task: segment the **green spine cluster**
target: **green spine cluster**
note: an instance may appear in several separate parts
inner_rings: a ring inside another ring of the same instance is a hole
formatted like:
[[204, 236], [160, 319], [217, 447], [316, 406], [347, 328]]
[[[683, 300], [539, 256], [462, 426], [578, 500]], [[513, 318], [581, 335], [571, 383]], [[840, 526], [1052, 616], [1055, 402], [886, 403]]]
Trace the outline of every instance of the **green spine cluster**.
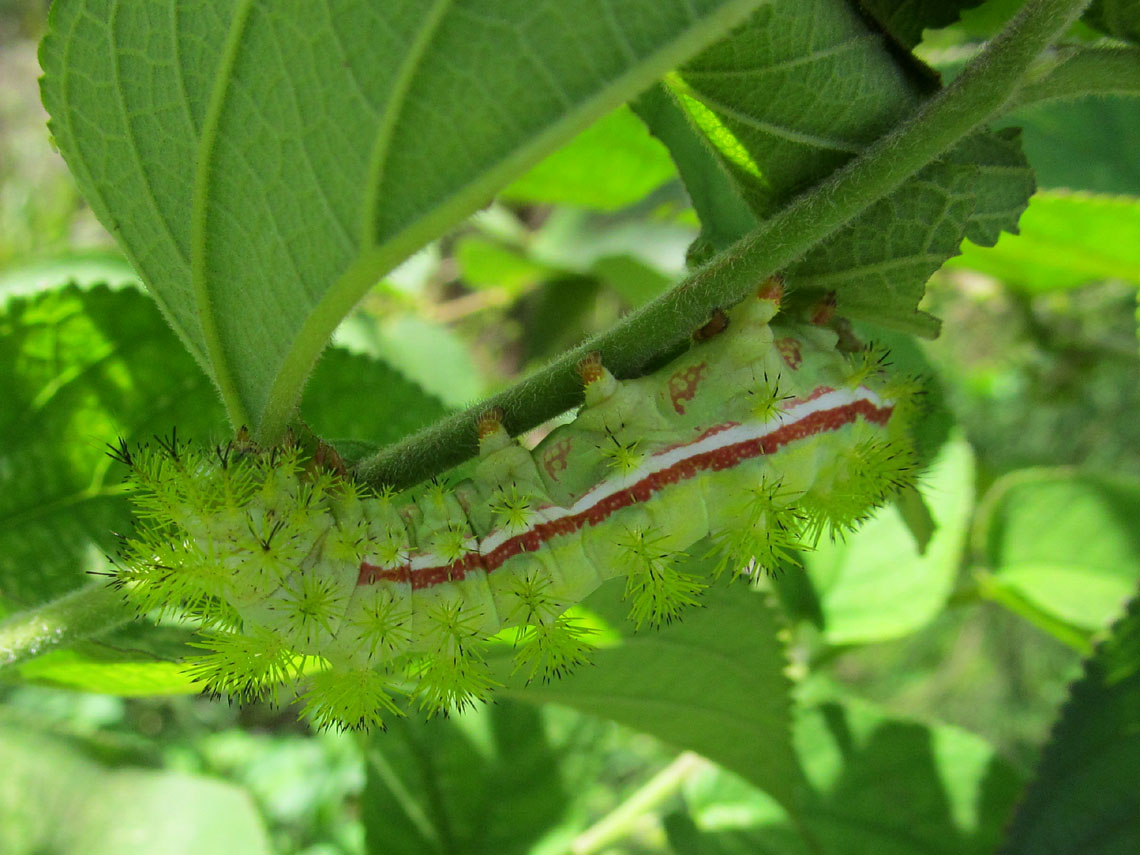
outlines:
[[[731, 313], [727, 331], [696, 343], [686, 354], [648, 377], [620, 383], [595, 359], [581, 365], [587, 402], [574, 421], [555, 430], [531, 452], [509, 438], [493, 411], [480, 422], [480, 456], [473, 479], [449, 486], [445, 478], [404, 493], [356, 484], [342, 468], [308, 458], [293, 444], [266, 450], [240, 440], [212, 450], [168, 440], [134, 450], [121, 443], [115, 455], [128, 466], [138, 526], [125, 540], [116, 579], [140, 610], [200, 620], [203, 653], [187, 666], [208, 690], [244, 701], [298, 696], [306, 714], [322, 727], [369, 728], [403, 709], [399, 699], [409, 696], [430, 713], [453, 710], [488, 696], [496, 684], [484, 652], [488, 637], [514, 627], [516, 669], [531, 679], [548, 680], [588, 660], [588, 633], [566, 611], [607, 580], [622, 575], [635, 624], [660, 625], [694, 602], [705, 582], [678, 569], [678, 561], [708, 537], [718, 572], [746, 573], [787, 564], [822, 533], [848, 531], [911, 477], [914, 464], [906, 424], [913, 410], [914, 383], [887, 379], [881, 352], [838, 349], [842, 337], [824, 325], [774, 324], [780, 289], [768, 287]], [[725, 425], [778, 424], [783, 412], [821, 389], [869, 389], [894, 408], [889, 422], [857, 418], [733, 465], [696, 469], [649, 487], [642, 476], [671, 449], [683, 448]]]

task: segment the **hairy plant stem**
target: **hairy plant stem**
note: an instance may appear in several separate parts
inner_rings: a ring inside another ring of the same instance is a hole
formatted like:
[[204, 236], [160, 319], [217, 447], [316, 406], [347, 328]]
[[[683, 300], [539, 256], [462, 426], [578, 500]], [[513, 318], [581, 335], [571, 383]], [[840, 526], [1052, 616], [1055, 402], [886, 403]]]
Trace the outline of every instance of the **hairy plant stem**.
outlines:
[[1140, 48], [1126, 47], [1107, 48], [1072, 48], [1059, 52], [1058, 61], [1039, 79], [1027, 81], [1015, 94], [1007, 106], [1008, 112], [1043, 102], [1092, 96], [1117, 95], [1140, 97]]
[[124, 601], [121, 590], [102, 584], [92, 584], [71, 592], [45, 604], [11, 615], [0, 624], [0, 669], [15, 665], [72, 642], [108, 631], [133, 619], [138, 613]]
[[604, 362], [617, 377], [637, 376], [655, 357], [686, 342], [716, 309], [738, 303], [766, 277], [786, 267], [940, 155], [1004, 107], [1015, 94], [1023, 76], [1035, 60], [1080, 14], [1088, 0], [1030, 0], [1008, 25], [951, 85], [920, 107], [913, 116], [815, 188], [797, 198], [762, 225], [695, 271], [674, 290], [630, 315], [612, 329], [584, 343], [514, 387], [383, 450], [356, 465], [357, 478], [374, 486], [404, 487], [430, 477], [472, 456], [476, 450], [475, 419], [486, 409], [499, 406], [506, 415], [506, 428], [516, 434], [535, 426], [581, 402], [581, 385], [576, 372], [577, 363], [592, 350], [600, 352]]

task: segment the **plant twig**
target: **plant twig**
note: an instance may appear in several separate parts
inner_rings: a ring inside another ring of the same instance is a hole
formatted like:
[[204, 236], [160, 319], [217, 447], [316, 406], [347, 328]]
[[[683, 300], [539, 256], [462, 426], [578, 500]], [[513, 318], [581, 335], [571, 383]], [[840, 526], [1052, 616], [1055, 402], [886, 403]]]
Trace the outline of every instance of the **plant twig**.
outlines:
[[92, 584], [71, 592], [45, 604], [11, 615], [0, 624], [0, 669], [17, 664], [78, 640], [100, 634], [132, 620], [138, 613], [124, 601], [121, 590], [102, 584]]
[[1038, 103], [1092, 96], [1117, 95], [1140, 97], [1140, 47], [1108, 48], [1074, 48], [1066, 50], [1043, 77], [1028, 82], [1018, 90], [1006, 107], [1006, 112]]
[[598, 822], [574, 838], [569, 848], [571, 855], [592, 855], [629, 836], [636, 823], [647, 814], [655, 811], [676, 794], [690, 776], [709, 764], [703, 757], [692, 752], [683, 752]]

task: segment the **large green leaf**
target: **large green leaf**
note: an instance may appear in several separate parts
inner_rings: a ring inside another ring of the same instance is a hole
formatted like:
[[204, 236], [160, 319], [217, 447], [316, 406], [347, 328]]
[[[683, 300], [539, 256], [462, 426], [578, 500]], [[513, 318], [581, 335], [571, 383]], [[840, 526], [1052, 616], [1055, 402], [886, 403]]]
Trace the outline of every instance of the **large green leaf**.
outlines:
[[1049, 102], [1021, 108], [1002, 121], [1023, 128], [1023, 144], [1041, 187], [1140, 196], [1140, 165], [1135, 157], [1134, 141], [1140, 136], [1140, 100], [1134, 97], [1106, 96], [1071, 101]]
[[591, 0], [568, 14], [561, 4], [498, 0], [443, 0], [378, 4], [354, 0], [255, 2], [114, 3], [107, 0], [69, 0], [53, 5], [50, 36], [42, 44], [43, 93], [56, 139], [94, 209], [124, 245], [187, 345], [212, 370], [232, 417], [276, 434], [291, 416], [302, 384], [335, 326], [370, 285], [405, 257], [483, 204], [510, 179], [738, 22], [760, 0]]
[[194, 855], [207, 852], [222, 855], [267, 855], [271, 851], [268, 836], [247, 793], [229, 784], [179, 772], [121, 768], [107, 769], [81, 755], [72, 744], [33, 732], [7, 727], [0, 729], [0, 767], [5, 771], [0, 782], [0, 849], [7, 855], [41, 855], [45, 853], [80, 853], [84, 855]]
[[1140, 43], [1140, 2], [1136, 0], [1093, 0], [1083, 18], [1086, 22], [1110, 35]]
[[950, 725], [922, 723], [895, 718], [887, 710], [848, 697], [808, 705], [797, 714], [796, 746], [815, 793], [806, 803], [802, 818], [811, 842], [789, 822], [783, 810], [771, 800], [726, 773], [713, 769], [691, 780], [685, 790], [692, 821], [687, 823], [674, 816], [666, 826], [677, 852], [698, 855], [761, 853], [768, 855], [846, 855], [865, 852], [877, 855], [987, 855], [993, 851], [1020, 783], [1017, 775], [983, 739]]
[[368, 851], [440, 855], [467, 853], [497, 853], [519, 855], [530, 852], [534, 842], [557, 823], [568, 800], [559, 775], [558, 755], [548, 742], [539, 713], [524, 705], [509, 702], [488, 707], [454, 720], [438, 719], [426, 722], [418, 717], [396, 721], [390, 732], [373, 735], [366, 748], [367, 776], [363, 800], [363, 815]]
[[1045, 749], [1034, 780], [1008, 829], [1001, 855], [1035, 855], [1046, 852], [1056, 855], [1131, 855], [1140, 850], [1140, 789], [1136, 787], [1140, 756], [1140, 598], [1133, 599], [1126, 613], [1085, 666], [1084, 676], [1076, 683]]
[[593, 663], [551, 684], [519, 686], [516, 681], [501, 693], [532, 702], [552, 702], [611, 719], [654, 735], [678, 747], [694, 750], [747, 778], [785, 804], [794, 805], [802, 780], [791, 743], [791, 705], [779, 616], [761, 595], [751, 592], [743, 583], [716, 584], [702, 595], [703, 608], [693, 609], [680, 621], [658, 630], [630, 634], [620, 586], [607, 585], [586, 600], [585, 605], [626, 629], [622, 645], [597, 651]]
[[987, 249], [966, 243], [961, 256], [950, 260], [947, 266], [974, 269], [995, 276], [1008, 285], [1031, 293], [1072, 288], [1097, 280], [1116, 279], [1140, 285], [1140, 217], [1140, 198], [1128, 196], [1100, 196], [1062, 191], [1044, 191], [1034, 195], [1019, 223], [1019, 235], [1002, 235], [996, 245]]
[[890, 195], [876, 203], [789, 269], [789, 278], [804, 286], [837, 293], [839, 310], [847, 315], [925, 335], [937, 331], [937, 324], [916, 310], [928, 279], [949, 258], [957, 254], [964, 237], [984, 246], [992, 246], [1002, 231], [1016, 231], [1019, 216], [1034, 191], [1034, 176], [1020, 150], [1016, 132], [1008, 129], [997, 133], [979, 132], [965, 139], [942, 159], [928, 166]]
[[852, 158], [908, 114], [918, 102], [919, 89], [892, 54], [885, 38], [874, 31], [853, 7], [824, 0], [777, 0], [757, 11], [745, 25], [683, 66], [676, 88], [693, 121], [705, 133], [754, 208], [763, 216], [773, 212], [797, 191], [815, 183]]
[[816, 550], [803, 556], [818, 595], [825, 639], [833, 645], [875, 642], [905, 635], [924, 626], [940, 612], [952, 588], [961, 561], [969, 518], [973, 505], [973, 458], [968, 444], [960, 436], [945, 445], [930, 471], [920, 479], [920, 489], [929, 505], [937, 528], [922, 554], [896, 505], [882, 509], [856, 532], [842, 540], [820, 543]]
[[505, 188], [501, 197], [513, 201], [576, 205], [603, 210], [612, 210], [632, 204], [673, 177], [675, 173], [667, 151], [650, 137], [646, 129], [627, 107], [623, 106], [590, 126], [562, 148], [545, 158]]
[[1055, 619], [1086, 630], [1101, 629], [1116, 615], [1140, 579], [1140, 535], [1136, 523], [1140, 518], [1140, 483], [1062, 469], [1021, 471], [995, 483], [981, 505], [986, 510], [979, 523], [987, 565], [994, 576], [985, 579], [985, 590], [1005, 603], [1005, 595], [1014, 594]]
[[955, 22], [963, 10], [972, 8], [981, 4], [983, 0], [863, 0], [862, 7], [902, 44], [912, 48], [921, 41], [924, 29], [944, 27]]

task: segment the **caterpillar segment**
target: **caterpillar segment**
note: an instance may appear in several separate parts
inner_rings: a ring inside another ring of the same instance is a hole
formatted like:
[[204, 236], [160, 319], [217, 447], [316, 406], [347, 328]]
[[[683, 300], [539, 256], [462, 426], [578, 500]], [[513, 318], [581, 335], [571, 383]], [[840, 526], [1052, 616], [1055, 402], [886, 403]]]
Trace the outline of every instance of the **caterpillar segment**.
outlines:
[[770, 281], [751, 299], [704, 328], [689, 351], [650, 376], [619, 382], [594, 355], [580, 364], [586, 402], [574, 421], [556, 429], [529, 451], [504, 431], [501, 413], [490, 409], [478, 419], [479, 456], [472, 478], [450, 486], [445, 478], [406, 492], [371, 490], [353, 482], [338, 461], [314, 466], [293, 443], [265, 451], [242, 439], [211, 453], [171, 440], [133, 452], [121, 443], [112, 454], [130, 467], [138, 531], [126, 540], [117, 579], [141, 610], [194, 615], [208, 630], [190, 672], [210, 690], [244, 700], [300, 689], [304, 713], [320, 726], [368, 728], [401, 711], [397, 698], [409, 695], [428, 712], [445, 712], [488, 697], [496, 685], [485, 652], [487, 638], [514, 627], [517, 668], [530, 679], [551, 679], [589, 659], [588, 632], [566, 613], [607, 580], [622, 576], [634, 623], [660, 626], [696, 602], [705, 581], [677, 570], [679, 559], [695, 550], [713, 553], [715, 572], [747, 573], [779, 567], [821, 535], [846, 532], [910, 478], [914, 463], [906, 423], [913, 413], [914, 383], [887, 379], [881, 351], [844, 352], [828, 311], [816, 311], [814, 325], [777, 319], [782, 287]]

